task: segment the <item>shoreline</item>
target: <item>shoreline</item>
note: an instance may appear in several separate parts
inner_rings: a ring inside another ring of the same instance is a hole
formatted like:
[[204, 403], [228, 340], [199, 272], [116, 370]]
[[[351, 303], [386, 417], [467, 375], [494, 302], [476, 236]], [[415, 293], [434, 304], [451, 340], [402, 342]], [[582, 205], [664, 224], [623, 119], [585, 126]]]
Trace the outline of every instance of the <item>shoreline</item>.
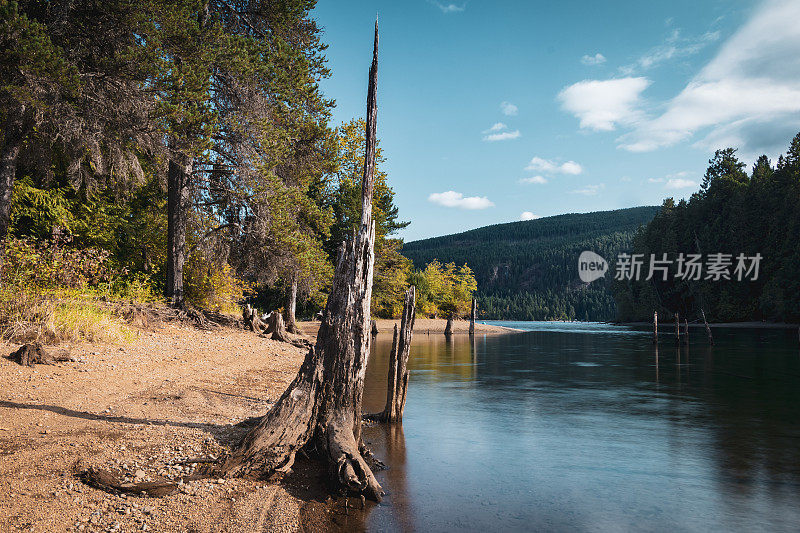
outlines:
[[[444, 334], [447, 320], [443, 319], [415, 318], [413, 333], [417, 334], [438, 333]], [[502, 326], [481, 323], [477, 321], [475, 323], [475, 334], [488, 335], [498, 335], [522, 332], [523, 330]], [[384, 334], [392, 335], [393, 329], [396, 323], [399, 328], [400, 319], [376, 319], [379, 335]], [[312, 322], [308, 321], [298, 321], [297, 325], [305, 335], [315, 338], [321, 323], [317, 321]], [[453, 320], [453, 335], [467, 335], [469, 332], [469, 320]]]

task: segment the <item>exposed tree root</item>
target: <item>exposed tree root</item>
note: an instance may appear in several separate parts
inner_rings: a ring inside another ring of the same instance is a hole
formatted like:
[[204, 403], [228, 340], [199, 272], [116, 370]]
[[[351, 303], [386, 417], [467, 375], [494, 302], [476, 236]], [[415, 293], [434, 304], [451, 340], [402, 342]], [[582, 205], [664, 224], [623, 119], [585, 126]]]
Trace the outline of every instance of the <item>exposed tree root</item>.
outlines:
[[124, 482], [122, 477], [116, 475], [108, 470], [95, 467], [91, 467], [80, 474], [85, 483], [98, 489], [117, 494], [122, 493], [140, 495], [147, 495], [153, 497], [161, 497], [173, 493], [178, 487], [181, 482], [187, 482], [200, 479], [205, 479], [212, 476], [200, 474], [180, 477], [180, 482], [169, 481], [143, 482], [138, 483]]

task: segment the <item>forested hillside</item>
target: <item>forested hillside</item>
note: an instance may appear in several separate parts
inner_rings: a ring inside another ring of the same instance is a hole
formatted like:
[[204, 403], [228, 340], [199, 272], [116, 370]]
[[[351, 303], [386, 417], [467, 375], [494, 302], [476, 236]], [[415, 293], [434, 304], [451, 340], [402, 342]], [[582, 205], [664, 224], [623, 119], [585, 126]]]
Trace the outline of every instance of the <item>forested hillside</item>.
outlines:
[[583, 214], [568, 214], [527, 221], [493, 225], [457, 234], [411, 242], [404, 246], [403, 252], [417, 267], [435, 260], [470, 265], [478, 282], [479, 314], [482, 318], [497, 319], [536, 320], [561, 319], [598, 320], [613, 319], [616, 313], [609, 282], [610, 274], [588, 285], [580, 282], [577, 271], [577, 258], [583, 250], [594, 251], [609, 260], [631, 247], [634, 234], [640, 226], [648, 223], [659, 210], [650, 206]]
[[[690, 320], [699, 319], [701, 307], [710, 321], [740, 321], [759, 320], [800, 322], [800, 208], [800, 133], [791, 143], [786, 154], [780, 156], [775, 166], [764, 155], [758, 159], [749, 173], [732, 148], [717, 151], [711, 160], [700, 188], [688, 201], [667, 199], [655, 219], [635, 237], [634, 251], [649, 259], [650, 253], [660, 258], [665, 252], [672, 263], [667, 279], [657, 275], [650, 280], [625, 280], [614, 283], [621, 320], [652, 320], [653, 310], [668, 313], [678, 312]], [[704, 269], [699, 276], [678, 276], [678, 254], [701, 254]], [[726, 274], [718, 276], [708, 271], [709, 261], [719, 253]], [[740, 253], [746, 258], [761, 256], [757, 270], [749, 271], [753, 261], [745, 261], [745, 272], [737, 272]]]

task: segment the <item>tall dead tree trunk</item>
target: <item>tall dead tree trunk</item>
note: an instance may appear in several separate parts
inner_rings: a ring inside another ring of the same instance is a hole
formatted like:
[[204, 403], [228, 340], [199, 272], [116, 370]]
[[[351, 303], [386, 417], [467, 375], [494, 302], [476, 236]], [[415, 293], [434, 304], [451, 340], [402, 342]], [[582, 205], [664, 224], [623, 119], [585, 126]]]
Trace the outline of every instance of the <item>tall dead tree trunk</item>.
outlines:
[[24, 141], [32, 126], [32, 119], [29, 112], [23, 106], [18, 117], [15, 111], [8, 110], [11, 114], [0, 128], [0, 245], [0, 269], [5, 255], [5, 242], [10, 226], [11, 203], [19, 155]]
[[301, 333], [301, 332], [296, 324], [296, 312], [297, 294], [298, 286], [297, 275], [296, 273], [292, 275], [292, 280], [287, 299], [285, 323], [286, 321], [286, 328], [289, 332], [297, 334]]
[[293, 463], [296, 452], [308, 444], [317, 450], [328, 465], [333, 482], [342, 490], [362, 494], [377, 501], [381, 499], [383, 492], [362, 454], [365, 450], [361, 440], [362, 396], [370, 343], [370, 306], [374, 260], [375, 225], [372, 219], [372, 203], [375, 161], [376, 104], [378, 29], [376, 19], [373, 59], [370, 71], [368, 92], [365, 165], [362, 183], [362, 208], [360, 226], [351, 239], [344, 243], [340, 249], [332, 287], [315, 346], [310, 349], [296, 378], [278, 401], [219, 468], [218, 474], [226, 476], [264, 476], [279, 471], [285, 471]]
[[470, 317], [469, 334], [474, 336], [475, 330], [475, 322], [477, 310], [477, 300], [473, 297], [472, 301]]
[[174, 306], [182, 306], [184, 302], [183, 279], [183, 269], [186, 257], [186, 233], [187, 217], [190, 206], [190, 188], [191, 164], [181, 163], [174, 158], [169, 161], [168, 176], [168, 237], [167, 263], [165, 295]]
[[408, 386], [408, 362], [415, 318], [415, 287], [411, 286], [406, 293], [399, 331], [395, 324], [388, 375], [386, 404], [383, 412], [365, 417], [373, 420], [392, 423], [402, 421]]
[[10, 210], [18, 156], [22, 143], [13, 141], [4, 143], [0, 152], [0, 243], [4, 243], [8, 232], [10, 221]]

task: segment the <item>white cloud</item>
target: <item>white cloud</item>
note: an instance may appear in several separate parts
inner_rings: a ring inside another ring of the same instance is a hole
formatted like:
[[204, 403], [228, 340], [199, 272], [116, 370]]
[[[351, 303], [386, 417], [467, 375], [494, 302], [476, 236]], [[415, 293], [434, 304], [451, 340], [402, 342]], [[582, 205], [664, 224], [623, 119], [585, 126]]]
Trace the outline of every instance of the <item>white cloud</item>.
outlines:
[[581, 58], [581, 64], [593, 66], [602, 64], [606, 62], [606, 57], [599, 53], [597, 53], [593, 56], [585, 55]]
[[518, 107], [510, 102], [505, 101], [500, 104], [501, 111], [504, 115], [509, 116], [516, 116], [518, 113]]
[[605, 188], [605, 184], [601, 183], [596, 185], [588, 185], [580, 189], [577, 189], [570, 191], [571, 193], [584, 195], [589, 196], [594, 196], [598, 194], [602, 190]]
[[525, 211], [520, 214], [520, 220], [522, 221], [533, 220], [541, 218], [541, 216], [533, 213], [529, 211]]
[[689, 171], [681, 171], [659, 178], [648, 178], [648, 183], [664, 183], [664, 189], [678, 189], [696, 187], [700, 186], [698, 182], [687, 178], [691, 175]]
[[501, 122], [497, 122], [492, 126], [488, 129], [483, 131], [484, 134], [495, 132], [503, 130], [507, 128], [506, 124], [505, 124]]
[[518, 138], [522, 135], [518, 129], [513, 131], [508, 131], [490, 134], [485, 136], [482, 140], [492, 142], [497, 141], [510, 140]]
[[617, 124], [630, 125], [639, 121], [643, 116], [641, 109], [641, 93], [652, 83], [645, 77], [629, 77], [620, 79], [600, 80], [585, 80], [564, 88], [558, 95], [562, 108], [580, 118], [580, 127], [600, 131], [610, 131], [615, 129]]
[[459, 5], [452, 3], [443, 3], [436, 0], [429, 0], [429, 3], [439, 8], [443, 13], [447, 14], [452, 13], [463, 12], [466, 8], [466, 3]]
[[690, 139], [698, 134], [705, 135], [694, 145], [708, 150], [728, 145], [739, 146], [744, 152], [780, 150], [800, 127], [800, 45], [800, 3], [795, 0], [769, 0], [760, 6], [750, 19], [724, 43], [717, 54], [687, 85], [681, 92], [666, 104], [664, 112], [657, 117], [637, 124], [632, 132], [619, 138], [621, 148], [636, 152], [649, 151]]
[[684, 188], [697, 187], [698, 183], [694, 181], [681, 178], [674, 178], [667, 180], [665, 188], [670, 189], [680, 189]]
[[487, 197], [464, 197], [462, 193], [451, 191], [447, 191], [439, 193], [433, 193], [429, 195], [428, 200], [433, 203], [446, 207], [452, 207], [470, 210], [478, 210], [493, 207], [494, 203], [490, 201]]
[[545, 184], [547, 183], [547, 179], [542, 176], [538, 175], [535, 176], [522, 178], [519, 183], [534, 184]]
[[718, 31], [705, 33], [699, 37], [693, 38], [681, 38], [679, 29], [675, 29], [664, 43], [651, 49], [639, 58], [635, 64], [626, 66], [620, 68], [621, 72], [628, 74], [634, 71], [637, 67], [644, 70], [652, 68], [663, 62], [673, 59], [690, 56], [696, 54], [709, 44], [718, 40], [721, 34]]
[[549, 173], [559, 173], [573, 175], [577, 175], [582, 173], [583, 169], [581, 165], [574, 161], [568, 161], [560, 165], [552, 160], [548, 160], [538, 157], [533, 157], [530, 162], [525, 168], [525, 170]]

